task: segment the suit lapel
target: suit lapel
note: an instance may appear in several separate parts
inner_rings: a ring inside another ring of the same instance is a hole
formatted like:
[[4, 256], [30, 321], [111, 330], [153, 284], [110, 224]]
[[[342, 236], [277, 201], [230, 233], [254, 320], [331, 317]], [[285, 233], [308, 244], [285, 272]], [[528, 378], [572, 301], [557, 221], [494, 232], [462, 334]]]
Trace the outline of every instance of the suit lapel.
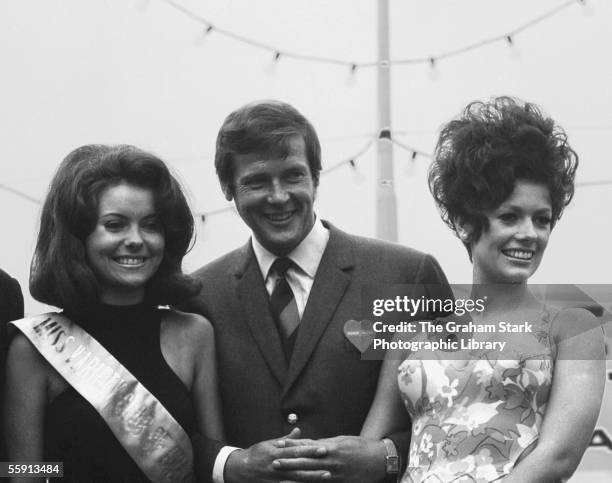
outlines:
[[286, 393], [302, 371], [315, 348], [319, 340], [331, 321], [334, 313], [351, 281], [349, 270], [354, 265], [353, 248], [351, 240], [347, 235], [324, 222], [325, 226], [330, 229], [330, 238], [316, 273], [314, 281], [300, 325], [283, 392]]
[[243, 256], [235, 271], [237, 282], [236, 291], [241, 304], [246, 322], [264, 359], [281, 387], [286, 379], [287, 371], [287, 364], [278, 331], [269, 310], [268, 296], [261, 273], [249, 241], [243, 250]]

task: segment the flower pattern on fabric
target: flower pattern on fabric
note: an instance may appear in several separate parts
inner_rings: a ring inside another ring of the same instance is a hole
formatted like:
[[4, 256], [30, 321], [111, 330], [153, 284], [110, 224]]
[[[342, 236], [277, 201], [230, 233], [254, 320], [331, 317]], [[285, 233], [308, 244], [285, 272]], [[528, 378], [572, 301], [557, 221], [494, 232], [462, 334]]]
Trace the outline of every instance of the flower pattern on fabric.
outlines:
[[551, 387], [553, 363], [550, 339], [550, 314], [546, 311], [541, 315], [525, 353], [514, 349], [513, 358], [491, 351], [486, 351], [469, 360], [445, 360], [445, 352], [412, 353], [400, 364], [398, 372], [398, 386], [406, 408], [413, 422], [408, 466], [401, 483], [452, 483], [466, 482], [487, 483], [502, 480], [511, 470], [522, 453], [537, 441]]

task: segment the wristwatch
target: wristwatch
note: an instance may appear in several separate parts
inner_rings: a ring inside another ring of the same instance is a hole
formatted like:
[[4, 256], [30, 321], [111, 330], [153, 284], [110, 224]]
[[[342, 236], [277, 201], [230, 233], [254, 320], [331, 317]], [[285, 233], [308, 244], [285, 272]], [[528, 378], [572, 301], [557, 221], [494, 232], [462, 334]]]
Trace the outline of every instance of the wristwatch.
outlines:
[[385, 460], [386, 472], [387, 475], [397, 475], [399, 472], [399, 459], [397, 451], [395, 445], [392, 440], [385, 438], [382, 441], [385, 445], [387, 453]]

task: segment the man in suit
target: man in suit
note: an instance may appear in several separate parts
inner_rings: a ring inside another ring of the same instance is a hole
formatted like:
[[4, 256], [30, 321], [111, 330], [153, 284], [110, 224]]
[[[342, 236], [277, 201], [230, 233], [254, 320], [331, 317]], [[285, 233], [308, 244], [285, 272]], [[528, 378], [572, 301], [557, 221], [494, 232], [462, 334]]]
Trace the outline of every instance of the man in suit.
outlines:
[[[247, 243], [194, 273], [204, 286], [189, 309], [207, 316], [214, 325], [225, 427], [229, 444], [242, 449], [214, 445], [203, 452], [216, 481], [237, 482], [277, 481], [281, 480], [373, 482], [397, 477], [396, 454], [407, 455], [408, 433], [393, 435], [390, 440], [373, 441], [358, 437], [375, 392], [381, 361], [362, 360], [359, 350], [346, 338], [344, 327], [348, 320], [361, 320], [361, 299], [363, 284], [447, 284], [443, 273], [434, 258], [402, 246], [349, 235], [325, 221], [317, 219], [313, 206], [321, 168], [320, 144], [312, 125], [293, 107], [273, 100], [245, 105], [227, 117], [217, 137], [215, 165], [225, 197], [234, 202], [238, 213], [254, 234]], [[299, 457], [309, 464], [291, 471], [280, 471], [278, 458]], [[316, 445], [295, 446], [286, 440], [300, 436], [313, 439], [341, 436]]]
[[7, 323], [24, 317], [24, 302], [21, 290], [18, 282], [4, 271], [0, 269], [0, 436], [0, 461], [6, 460], [6, 450], [4, 438], [3, 411], [5, 376], [5, 367], [8, 343], [7, 328]]

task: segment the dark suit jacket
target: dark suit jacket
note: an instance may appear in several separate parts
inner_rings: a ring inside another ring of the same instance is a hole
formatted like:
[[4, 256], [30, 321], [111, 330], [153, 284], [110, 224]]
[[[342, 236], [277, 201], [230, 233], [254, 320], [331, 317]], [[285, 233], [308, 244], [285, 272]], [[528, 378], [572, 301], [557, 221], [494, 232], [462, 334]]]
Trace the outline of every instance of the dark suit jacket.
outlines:
[[[320, 263], [300, 325], [291, 362], [286, 363], [277, 329], [269, 310], [268, 297], [261, 272], [249, 241], [245, 246], [229, 253], [197, 271], [194, 276], [202, 281], [203, 288], [189, 309], [206, 317], [214, 324], [224, 422], [229, 444], [244, 447], [289, 433], [294, 426], [298, 426], [306, 439], [359, 434], [375, 394], [381, 362], [361, 360], [361, 354], [344, 335], [344, 325], [349, 319], [361, 320], [361, 297], [363, 284], [447, 284], [445, 276], [436, 261], [430, 256], [400, 245], [349, 235], [324, 222], [330, 230], [330, 238]], [[297, 414], [297, 424], [288, 423], [288, 414]], [[206, 455], [214, 461], [218, 447]], [[403, 446], [400, 442], [400, 451], [408, 451]]]
[[3, 410], [5, 375], [5, 365], [8, 342], [7, 331], [7, 322], [24, 317], [24, 303], [22, 293], [18, 282], [4, 271], [0, 270], [0, 436], [0, 461], [6, 461], [3, 419]]

